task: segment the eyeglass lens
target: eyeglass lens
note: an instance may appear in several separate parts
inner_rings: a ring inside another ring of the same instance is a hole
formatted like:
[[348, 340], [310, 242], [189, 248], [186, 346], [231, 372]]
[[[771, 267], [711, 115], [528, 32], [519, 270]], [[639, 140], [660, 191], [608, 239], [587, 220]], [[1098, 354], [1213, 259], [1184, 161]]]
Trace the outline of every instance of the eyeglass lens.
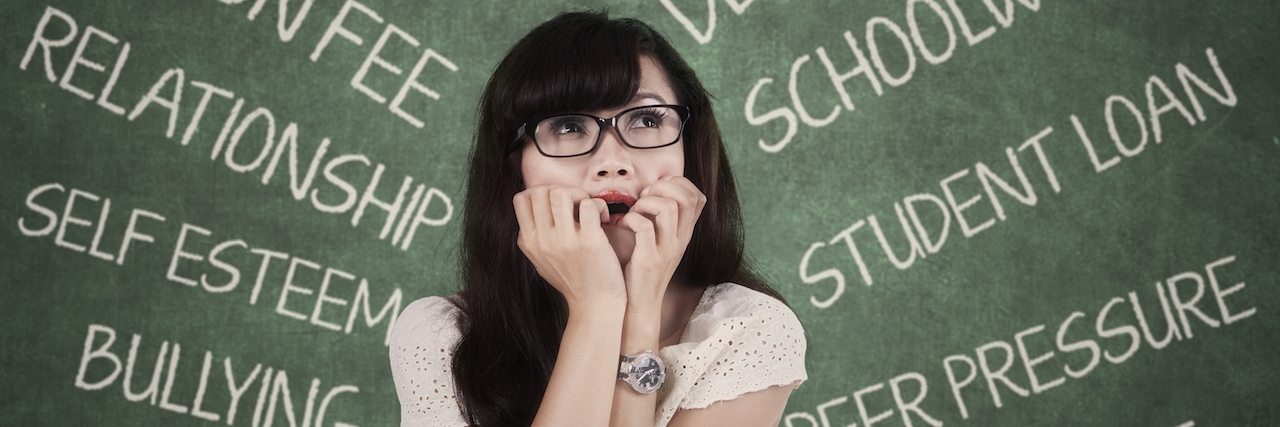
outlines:
[[[539, 122], [533, 135], [534, 142], [544, 154], [552, 156], [571, 156], [585, 154], [594, 149], [601, 136], [602, 127], [595, 117], [587, 115], [563, 115], [548, 118]], [[681, 131], [681, 117], [674, 108], [667, 106], [645, 106], [627, 110], [615, 117], [615, 126], [624, 143], [635, 148], [651, 148], [672, 144], [678, 139]]]

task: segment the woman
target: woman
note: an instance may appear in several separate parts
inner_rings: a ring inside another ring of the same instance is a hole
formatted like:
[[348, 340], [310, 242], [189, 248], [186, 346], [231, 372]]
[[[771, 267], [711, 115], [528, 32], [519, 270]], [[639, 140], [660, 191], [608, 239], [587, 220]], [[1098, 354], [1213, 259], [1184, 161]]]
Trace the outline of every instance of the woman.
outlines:
[[692, 70], [661, 35], [637, 20], [611, 20], [603, 13], [565, 13], [537, 27], [515, 45], [497, 67], [482, 96], [463, 218], [462, 276], [467, 288], [454, 296], [424, 298], [408, 306], [395, 325], [389, 352], [405, 425], [478, 426], [490, 427], [510, 425], [593, 426], [777, 425], [791, 390], [805, 379], [803, 329], [794, 315], [745, 263], [735, 186], [708, 95]]

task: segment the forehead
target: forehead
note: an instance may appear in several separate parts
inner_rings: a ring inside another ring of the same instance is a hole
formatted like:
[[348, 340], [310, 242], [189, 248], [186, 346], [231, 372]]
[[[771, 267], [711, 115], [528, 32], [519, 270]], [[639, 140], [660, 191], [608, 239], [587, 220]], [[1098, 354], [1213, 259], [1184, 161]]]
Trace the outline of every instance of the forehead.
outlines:
[[628, 104], [676, 104], [678, 101], [665, 71], [659, 63], [649, 56], [643, 54], [640, 58], [640, 79], [636, 93]]

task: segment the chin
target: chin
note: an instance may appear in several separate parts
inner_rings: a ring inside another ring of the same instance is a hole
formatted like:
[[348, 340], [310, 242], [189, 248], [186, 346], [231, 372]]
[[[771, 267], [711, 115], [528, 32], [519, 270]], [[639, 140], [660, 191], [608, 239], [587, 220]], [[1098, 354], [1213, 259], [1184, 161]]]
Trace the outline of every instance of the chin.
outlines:
[[613, 248], [621, 266], [625, 267], [629, 261], [631, 257], [633, 249], [633, 246], [620, 247], [615, 244]]
[[634, 234], [630, 230], [622, 229], [618, 227], [612, 227], [612, 230], [606, 228], [606, 234], [615, 253], [621, 265], [625, 267], [632, 255], [635, 243], [634, 238]]

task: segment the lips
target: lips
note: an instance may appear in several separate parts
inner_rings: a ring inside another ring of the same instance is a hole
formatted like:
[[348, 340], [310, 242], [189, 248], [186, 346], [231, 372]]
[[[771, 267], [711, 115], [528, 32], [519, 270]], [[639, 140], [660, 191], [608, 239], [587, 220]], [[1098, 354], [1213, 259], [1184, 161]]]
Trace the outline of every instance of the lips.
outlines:
[[604, 200], [608, 207], [610, 219], [609, 224], [616, 223], [630, 208], [635, 203], [637, 199], [624, 191], [618, 190], [607, 190], [597, 194], [595, 197]]

